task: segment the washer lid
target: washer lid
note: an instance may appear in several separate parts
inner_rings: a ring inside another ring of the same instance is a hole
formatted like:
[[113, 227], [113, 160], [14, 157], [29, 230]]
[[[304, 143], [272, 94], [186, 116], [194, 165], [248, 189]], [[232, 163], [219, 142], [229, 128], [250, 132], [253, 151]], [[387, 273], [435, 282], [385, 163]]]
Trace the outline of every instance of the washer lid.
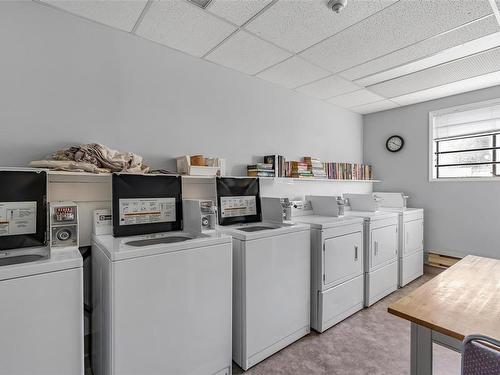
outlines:
[[301, 231], [307, 231], [310, 229], [309, 225], [299, 223], [295, 224], [267, 222], [256, 222], [258, 223], [240, 224], [236, 224], [228, 226], [220, 226], [216, 229], [220, 232], [228, 234], [234, 238], [246, 241], [277, 236]]
[[347, 225], [358, 224], [362, 224], [364, 219], [360, 217], [350, 216], [343, 216], [337, 217], [314, 215], [307, 215], [305, 216], [301, 216], [294, 218], [294, 221], [297, 222], [309, 224], [311, 228], [317, 229], [321, 230], [322, 229], [338, 227]]
[[370, 211], [356, 211], [350, 210], [352, 211], [347, 211], [345, 212], [345, 216], [356, 217], [361, 217], [365, 219], [366, 220], [378, 220], [390, 218], [397, 218], [399, 214], [397, 212], [377, 211], [372, 212]]
[[35, 247], [37, 248], [17, 249], [13, 251], [13, 257], [24, 257], [24, 260], [37, 258], [39, 256], [40, 260], [0, 266], [0, 280], [4, 280], [30, 276], [76, 268], [81, 268], [83, 264], [83, 259], [77, 247], [70, 247], [54, 249], [50, 249], [50, 256], [48, 247]]
[[231, 237], [215, 232], [215, 231], [195, 236], [186, 232], [178, 231], [168, 232], [116, 238], [111, 235], [93, 235], [93, 245], [98, 246], [106, 255], [111, 261], [115, 261], [148, 256], [177, 251], [186, 250], [216, 245], [227, 243], [231, 243]]

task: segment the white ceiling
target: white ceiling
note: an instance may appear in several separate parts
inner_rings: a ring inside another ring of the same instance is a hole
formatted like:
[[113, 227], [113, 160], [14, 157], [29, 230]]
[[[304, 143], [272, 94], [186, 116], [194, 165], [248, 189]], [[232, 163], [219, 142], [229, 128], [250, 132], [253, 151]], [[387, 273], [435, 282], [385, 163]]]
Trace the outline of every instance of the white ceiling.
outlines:
[[500, 84], [500, 22], [499, 1], [485, 0], [348, 0], [347, 6], [339, 15], [327, 8], [328, 0], [213, 0], [205, 10], [185, 0], [37, 0], [46, 4], [136, 35], [189, 54], [362, 114], [370, 113]]

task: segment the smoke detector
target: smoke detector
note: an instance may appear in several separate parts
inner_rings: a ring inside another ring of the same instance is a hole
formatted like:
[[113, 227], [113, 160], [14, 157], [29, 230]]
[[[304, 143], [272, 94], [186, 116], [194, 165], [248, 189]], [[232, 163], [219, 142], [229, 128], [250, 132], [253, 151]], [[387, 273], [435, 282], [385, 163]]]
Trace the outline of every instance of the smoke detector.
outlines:
[[347, 4], [347, 0], [329, 0], [328, 3], [328, 7], [334, 11], [334, 12], [339, 13], [344, 9]]
[[188, 0], [188, 1], [197, 6], [203, 9], [207, 8], [209, 4], [210, 4], [212, 0]]

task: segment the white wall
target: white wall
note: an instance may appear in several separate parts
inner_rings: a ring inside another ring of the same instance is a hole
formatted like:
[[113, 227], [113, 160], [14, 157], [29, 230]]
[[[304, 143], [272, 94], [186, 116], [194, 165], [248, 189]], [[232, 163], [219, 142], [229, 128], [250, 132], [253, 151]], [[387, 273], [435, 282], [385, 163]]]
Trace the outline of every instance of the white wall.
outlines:
[[[429, 182], [428, 173], [429, 148], [428, 143], [428, 113], [435, 110], [500, 97], [500, 86], [490, 88], [368, 115], [364, 116], [364, 145], [365, 161], [374, 165], [374, 174], [383, 181], [374, 185], [375, 191], [402, 191], [408, 193], [411, 197], [409, 202], [411, 206], [425, 208], [425, 250], [463, 257], [468, 254], [500, 258], [500, 181], [460, 182]], [[393, 154], [385, 150], [385, 142], [388, 136], [399, 133], [405, 140], [403, 151]]]
[[241, 175], [253, 158], [269, 153], [280, 153], [291, 159], [313, 154], [324, 160], [362, 162], [362, 120], [361, 116], [263, 81], [189, 56], [126, 33], [112, 29], [30, 1], [0, 1], [0, 166], [24, 165], [32, 159], [39, 159], [56, 150], [75, 143], [100, 142], [111, 147], [140, 153], [155, 168], [176, 168], [172, 157], [193, 153], [226, 157], [229, 174]]

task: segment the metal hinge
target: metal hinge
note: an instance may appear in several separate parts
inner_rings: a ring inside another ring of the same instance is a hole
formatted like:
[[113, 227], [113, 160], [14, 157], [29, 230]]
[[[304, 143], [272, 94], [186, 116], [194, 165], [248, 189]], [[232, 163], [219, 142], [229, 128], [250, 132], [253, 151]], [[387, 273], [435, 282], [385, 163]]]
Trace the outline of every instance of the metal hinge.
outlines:
[[326, 276], [327, 275], [323, 274], [323, 282], [327, 281], [326, 280]]

